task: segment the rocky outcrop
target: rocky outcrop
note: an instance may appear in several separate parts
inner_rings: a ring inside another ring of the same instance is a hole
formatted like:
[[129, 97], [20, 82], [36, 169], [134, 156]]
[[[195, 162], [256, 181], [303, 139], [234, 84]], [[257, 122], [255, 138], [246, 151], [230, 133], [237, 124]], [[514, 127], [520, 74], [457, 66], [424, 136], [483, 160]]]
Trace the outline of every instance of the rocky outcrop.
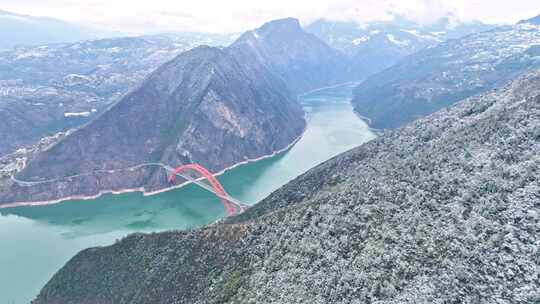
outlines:
[[[241, 43], [245, 38], [241, 38], [237, 43], [226, 49], [199, 47], [181, 54], [152, 73], [143, 83], [108, 110], [85, 126], [74, 132], [49, 149], [37, 155], [15, 179], [26, 183], [11, 181], [8, 186], [0, 191], [0, 202], [7, 203], [34, 201], [46, 201], [75, 196], [94, 196], [103, 191], [131, 189], [157, 190], [169, 186], [164, 170], [159, 167], [134, 167], [142, 164], [160, 163], [173, 167], [182, 164], [197, 162], [213, 172], [217, 172], [237, 163], [271, 154], [288, 146], [302, 134], [305, 125], [302, 109], [284, 81], [275, 73], [277, 65], [268, 66], [269, 60], [255, 56], [268, 48], [265, 42], [254, 46]], [[277, 22], [278, 31], [273, 29], [273, 24], [263, 26], [264, 32], [279, 34], [284, 26]], [[265, 40], [272, 41], [276, 39], [272, 34], [264, 34]]]
[[413, 120], [430, 114], [463, 99], [495, 88], [520, 75], [540, 66], [538, 46], [540, 42], [540, 27], [530, 24], [500, 27], [490, 31], [473, 34], [460, 39], [446, 41], [432, 48], [426, 49], [404, 59], [399, 63], [369, 78], [355, 89], [353, 103], [356, 111], [370, 119], [372, 126], [376, 128], [395, 128]]
[[34, 303], [354, 303], [533, 303], [539, 300], [538, 255], [539, 215], [540, 121], [540, 72], [536, 72], [493, 92], [467, 100], [395, 131], [388, 131], [382, 136], [320, 165], [286, 185], [240, 216], [205, 228], [191, 231], [132, 235], [111, 246], [87, 249], [78, 254], [47, 283]]

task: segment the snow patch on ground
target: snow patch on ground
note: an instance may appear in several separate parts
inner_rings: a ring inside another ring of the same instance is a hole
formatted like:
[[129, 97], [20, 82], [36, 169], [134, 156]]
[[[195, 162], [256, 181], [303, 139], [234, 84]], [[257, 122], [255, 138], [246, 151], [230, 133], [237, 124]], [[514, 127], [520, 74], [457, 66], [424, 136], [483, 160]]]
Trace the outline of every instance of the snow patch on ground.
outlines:
[[88, 117], [92, 114], [90, 112], [86, 111], [84, 112], [66, 112], [64, 113], [64, 117]]
[[360, 45], [361, 44], [370, 40], [370, 37], [368, 36], [362, 36], [364, 37], [357, 38], [352, 41], [352, 43], [356, 46]]
[[427, 34], [428, 33], [420, 33], [419, 31], [415, 30], [401, 30], [401, 31], [415, 36], [419, 38], [427, 40], [430, 40], [443, 41], [440, 39], [436, 36]]
[[391, 34], [387, 34], [386, 36], [389, 41], [397, 45], [404, 46], [409, 46], [410, 42], [411, 41], [406, 40], [402, 41], [395, 38], [395, 36]]

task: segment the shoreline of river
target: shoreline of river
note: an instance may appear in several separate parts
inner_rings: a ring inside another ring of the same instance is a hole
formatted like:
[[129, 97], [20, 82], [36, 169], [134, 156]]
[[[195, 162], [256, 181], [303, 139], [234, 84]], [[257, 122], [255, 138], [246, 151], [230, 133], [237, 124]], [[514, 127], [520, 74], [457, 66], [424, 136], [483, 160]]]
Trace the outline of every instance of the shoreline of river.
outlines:
[[[91, 200], [96, 199], [106, 194], [118, 195], [128, 193], [140, 192], [144, 196], [151, 196], [181, 188], [190, 184], [190, 180], [181, 184], [152, 191], [146, 191], [143, 186], [141, 187], [117, 190], [102, 190], [94, 195], [87, 195], [71, 196], [52, 200], [42, 201], [31, 201], [11, 203], [0, 205], [0, 209], [4, 209], [20, 207], [44, 206], [57, 204], [68, 201], [75, 200]], [[304, 135], [307, 129], [307, 123], [301, 134], [288, 145], [283, 148], [266, 155], [259, 157], [242, 161], [234, 164], [214, 174], [214, 176], [219, 176], [237, 167], [266, 159], [274, 157], [291, 149]]]
[[368, 117], [364, 116], [357, 111], [353, 105], [353, 113], [362, 121], [367, 124], [368, 128], [374, 133], [378, 136], [380, 136], [384, 133], [384, 129], [379, 129], [372, 127], [372, 120]]

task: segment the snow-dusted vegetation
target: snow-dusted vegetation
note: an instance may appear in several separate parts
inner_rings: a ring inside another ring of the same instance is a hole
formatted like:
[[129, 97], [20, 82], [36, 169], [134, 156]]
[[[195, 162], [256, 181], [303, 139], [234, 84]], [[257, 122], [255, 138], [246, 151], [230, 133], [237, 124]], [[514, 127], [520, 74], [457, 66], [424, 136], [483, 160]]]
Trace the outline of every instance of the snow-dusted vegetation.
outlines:
[[240, 216], [200, 230], [146, 235], [137, 233], [109, 247], [85, 250], [72, 259], [43, 289], [35, 303], [374, 303], [536, 303], [540, 298], [538, 270], [538, 236], [540, 232], [540, 153], [540, 70], [517, 80], [498, 90], [469, 99], [398, 130], [386, 132], [383, 136], [337, 157], [307, 172]]

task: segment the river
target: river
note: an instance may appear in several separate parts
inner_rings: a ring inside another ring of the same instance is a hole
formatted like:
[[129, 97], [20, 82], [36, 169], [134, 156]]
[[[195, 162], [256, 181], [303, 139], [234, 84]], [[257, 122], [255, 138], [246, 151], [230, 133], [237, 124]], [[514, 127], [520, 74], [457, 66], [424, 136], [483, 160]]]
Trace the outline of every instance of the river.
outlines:
[[[211, 223], [224, 216], [225, 212], [219, 200], [204, 190], [194, 185], [188, 186], [151, 196], [144, 196], [139, 193], [129, 193], [116, 195], [108, 194], [92, 200], [72, 200], [53, 205], [0, 209], [0, 303], [12, 304], [27, 303], [35, 296], [52, 275], [79, 251], [87, 247], [108, 245], [130, 233], [137, 232], [150, 232], [174, 229], [187, 229]], [[230, 195], [252, 205], [292, 179], [316, 165], [338, 154], [375, 138], [369, 127], [353, 113], [350, 101], [352, 88], [347, 86], [321, 90], [304, 96], [300, 100], [306, 112], [307, 126], [305, 134], [291, 149], [274, 157], [237, 167], [218, 177]]]

